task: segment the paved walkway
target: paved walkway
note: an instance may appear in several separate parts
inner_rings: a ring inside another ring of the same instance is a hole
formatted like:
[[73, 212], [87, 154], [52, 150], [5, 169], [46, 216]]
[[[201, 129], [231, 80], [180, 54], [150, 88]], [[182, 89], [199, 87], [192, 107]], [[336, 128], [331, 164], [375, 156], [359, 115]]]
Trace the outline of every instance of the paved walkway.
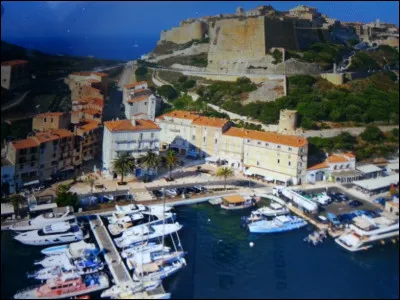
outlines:
[[17, 99], [13, 99], [12, 102], [10, 102], [2, 106], [1, 110], [2, 112], [7, 110], [11, 108], [20, 104], [24, 100], [26, 96], [31, 90], [28, 90], [22, 95], [18, 98]]

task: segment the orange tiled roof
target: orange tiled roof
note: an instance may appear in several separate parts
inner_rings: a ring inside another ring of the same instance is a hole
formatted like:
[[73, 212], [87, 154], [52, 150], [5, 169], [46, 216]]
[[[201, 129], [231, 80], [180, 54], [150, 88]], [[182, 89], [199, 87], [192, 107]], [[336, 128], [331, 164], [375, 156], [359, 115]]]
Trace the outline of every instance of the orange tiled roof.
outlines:
[[139, 82], [133, 83], [125, 85], [124, 86], [124, 87], [129, 89], [135, 87], [139, 85], [146, 84], [147, 84], [147, 81], [141, 81]]
[[308, 143], [304, 137], [300, 137], [291, 135], [284, 135], [273, 132], [264, 132], [253, 130], [248, 130], [240, 128], [232, 127], [222, 134], [226, 135], [238, 137], [251, 139], [274, 143], [277, 144], [281, 144], [296, 147], [302, 147]]
[[103, 113], [99, 110], [91, 108], [86, 108], [88, 109], [82, 109], [81, 112], [92, 115], [100, 114]]
[[343, 154], [348, 157], [355, 158], [356, 157], [352, 152], [348, 152]]
[[188, 119], [193, 120], [199, 117], [199, 115], [188, 111], [175, 110], [168, 113], [162, 115], [157, 118], [157, 119], [162, 120], [164, 120], [164, 117], [179, 118], [184, 119]]
[[40, 144], [35, 138], [31, 137], [26, 139], [14, 141], [11, 142], [14, 147], [19, 150], [19, 149], [23, 149], [35, 147], [39, 146]]
[[72, 137], [73, 135], [73, 133], [72, 132], [65, 129], [55, 129], [53, 130], [45, 131], [36, 133], [35, 137], [38, 142], [40, 143], [44, 143], [49, 141], [56, 140], [61, 138]]
[[327, 162], [325, 160], [324, 162], [314, 165], [306, 169], [309, 170], [315, 170], [319, 169], [328, 168], [329, 166]]
[[112, 131], [130, 131], [151, 130], [160, 130], [160, 127], [156, 125], [153, 121], [140, 119], [141, 120], [135, 120], [136, 124], [135, 126], [133, 125], [131, 120], [124, 120], [108, 121], [104, 122], [104, 124], [108, 130]]
[[52, 117], [56, 117], [61, 116], [65, 114], [65, 112], [48, 112], [44, 113], [38, 114], [33, 117], [37, 118]]
[[25, 60], [12, 60], [10, 61], [5, 61], [1, 62], [1, 65], [4, 66], [13, 66], [17, 65], [26, 64], [29, 62]]
[[327, 159], [327, 160], [329, 163], [333, 163], [348, 162], [349, 160], [349, 159], [342, 155], [334, 155], [336, 154], [329, 156]]
[[84, 122], [78, 125], [78, 130], [86, 131], [90, 131], [100, 127], [101, 123], [101, 122], [93, 120], [85, 120]]
[[129, 100], [128, 99], [128, 103], [135, 103], [143, 101], [148, 100], [149, 96], [147, 95], [143, 95], [141, 96], [135, 97]]
[[221, 128], [230, 121], [226, 119], [217, 118], [213, 118], [209, 117], [200, 116], [194, 120], [192, 124], [197, 125], [204, 126], [217, 127]]

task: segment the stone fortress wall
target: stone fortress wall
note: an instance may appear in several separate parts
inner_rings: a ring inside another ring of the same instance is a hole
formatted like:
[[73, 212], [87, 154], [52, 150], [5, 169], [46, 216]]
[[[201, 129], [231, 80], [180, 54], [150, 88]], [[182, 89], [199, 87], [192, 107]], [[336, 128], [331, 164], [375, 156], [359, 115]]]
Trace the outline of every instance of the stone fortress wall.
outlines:
[[200, 40], [204, 37], [207, 32], [207, 23], [200, 21], [196, 20], [191, 22], [184, 22], [186, 21], [181, 22], [179, 27], [174, 27], [171, 29], [166, 31], [162, 31], [160, 41], [167, 41], [172, 42], [178, 44], [184, 44], [192, 40]]

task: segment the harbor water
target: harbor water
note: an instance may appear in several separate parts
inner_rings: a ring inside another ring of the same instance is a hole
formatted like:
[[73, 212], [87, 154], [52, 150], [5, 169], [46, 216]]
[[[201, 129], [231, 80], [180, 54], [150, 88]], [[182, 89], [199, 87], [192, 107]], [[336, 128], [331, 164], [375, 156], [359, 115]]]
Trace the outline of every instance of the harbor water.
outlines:
[[[364, 252], [350, 253], [341, 248], [330, 237], [317, 247], [302, 241], [314, 228], [310, 225], [301, 229], [285, 233], [253, 235], [241, 227], [241, 217], [250, 213], [249, 209], [235, 212], [223, 210], [207, 203], [176, 207], [177, 221], [185, 226], [180, 232], [181, 244], [188, 253], [186, 258], [188, 265], [171, 277], [164, 280], [164, 288], [174, 299], [193, 298], [350, 298], [364, 298], [399, 299], [399, 245], [390, 243], [376, 247]], [[40, 247], [25, 246], [12, 239], [12, 233], [4, 230], [1, 234], [1, 298], [11, 298], [17, 290], [39, 282], [35, 280], [26, 278], [26, 272], [34, 270], [33, 261], [41, 258]], [[254, 243], [252, 248], [250, 242]]]

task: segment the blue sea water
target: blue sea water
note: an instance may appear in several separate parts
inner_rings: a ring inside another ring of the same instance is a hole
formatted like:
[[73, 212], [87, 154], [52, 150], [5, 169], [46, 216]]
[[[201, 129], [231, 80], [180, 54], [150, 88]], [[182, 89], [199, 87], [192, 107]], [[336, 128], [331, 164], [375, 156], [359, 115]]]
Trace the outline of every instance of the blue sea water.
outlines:
[[[240, 216], [249, 214], [250, 211], [230, 212], [206, 204], [176, 207], [177, 219], [184, 226], [180, 233], [181, 242], [187, 254], [188, 265], [171, 277], [164, 280], [164, 286], [174, 299], [221, 298], [228, 299], [264, 298], [331, 299], [335, 298], [346, 299], [364, 298], [373, 299], [399, 299], [399, 294], [399, 244], [390, 244], [378, 246], [365, 252], [351, 253], [340, 248], [332, 239], [328, 239], [321, 245], [315, 247], [303, 242], [303, 238], [314, 228], [310, 226], [296, 231], [270, 235], [252, 235], [240, 227]], [[10, 298], [17, 290], [38, 282], [26, 279], [25, 273], [34, 269], [33, 261], [42, 257], [39, 248], [24, 246], [11, 239], [10, 232], [1, 232], [1, 298]], [[254, 241], [254, 247], [249, 246], [250, 241]]]
[[[60, 37], [42, 37], [28, 37], [24, 38], [18, 37], [10, 37], [2, 38], [4, 41], [31, 49], [39, 50], [46, 53], [53, 54], [57, 54], [77, 56], [93, 56], [97, 58], [107, 59], [130, 60], [136, 59], [154, 49], [158, 40], [159, 36], [149, 37], [120, 37], [116, 36], [108, 37], [97, 37], [93, 36], [68, 38], [68, 39]], [[139, 47], [134, 47], [135, 43]]]

